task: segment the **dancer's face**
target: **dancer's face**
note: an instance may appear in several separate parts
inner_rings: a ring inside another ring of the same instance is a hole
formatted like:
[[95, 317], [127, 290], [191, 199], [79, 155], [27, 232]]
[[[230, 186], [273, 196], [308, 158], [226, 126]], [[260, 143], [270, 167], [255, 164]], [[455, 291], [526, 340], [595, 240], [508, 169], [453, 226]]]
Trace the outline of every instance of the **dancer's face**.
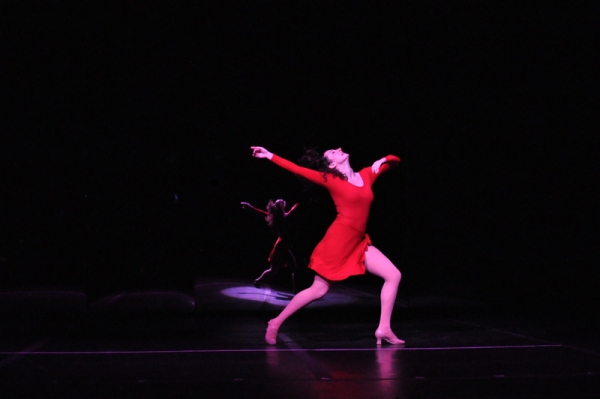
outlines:
[[349, 159], [349, 154], [343, 152], [341, 148], [336, 148], [338, 149], [331, 149], [324, 152], [324, 156], [330, 163], [330, 167], [334, 168], [338, 165], [344, 162]]

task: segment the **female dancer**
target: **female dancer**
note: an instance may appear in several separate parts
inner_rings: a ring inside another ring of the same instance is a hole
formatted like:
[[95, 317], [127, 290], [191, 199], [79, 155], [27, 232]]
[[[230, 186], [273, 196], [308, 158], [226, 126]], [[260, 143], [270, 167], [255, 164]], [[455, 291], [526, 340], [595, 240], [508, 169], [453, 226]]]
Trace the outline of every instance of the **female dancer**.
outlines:
[[356, 172], [350, 167], [349, 154], [343, 152], [341, 148], [328, 150], [322, 156], [314, 157], [314, 153], [307, 153], [304, 158], [312, 163], [317, 170], [299, 166], [268, 151], [264, 147], [252, 146], [253, 157], [269, 159], [277, 165], [314, 183], [324, 187], [329, 191], [337, 210], [336, 218], [314, 250], [310, 259], [309, 267], [315, 271], [314, 283], [308, 288], [295, 295], [278, 316], [268, 322], [265, 339], [268, 344], [275, 345], [278, 330], [282, 323], [296, 311], [326, 294], [332, 281], [340, 281], [350, 276], [363, 274], [368, 271], [384, 279], [384, 283], [381, 292], [381, 311], [379, 325], [375, 332], [377, 346], [381, 344], [382, 339], [391, 344], [404, 344], [403, 340], [397, 338], [391, 329], [391, 317], [401, 277], [401, 273], [385, 255], [372, 245], [369, 236], [365, 233], [370, 206], [374, 197], [371, 186], [380, 174], [400, 162], [400, 158], [390, 155], [375, 161], [371, 167]]
[[293, 205], [288, 212], [286, 209], [286, 201], [282, 199], [274, 201], [270, 200], [266, 207], [266, 210], [259, 209], [246, 202], [241, 202], [242, 208], [248, 208], [264, 215], [268, 225], [277, 235], [277, 239], [268, 257], [269, 269], [265, 270], [254, 282], [255, 287], [259, 288], [262, 281], [270, 275], [276, 275], [283, 267], [289, 267], [292, 277], [293, 292], [296, 293], [295, 273], [297, 269], [296, 260], [289, 246], [287, 236], [286, 221], [289, 215], [297, 208], [298, 204]]

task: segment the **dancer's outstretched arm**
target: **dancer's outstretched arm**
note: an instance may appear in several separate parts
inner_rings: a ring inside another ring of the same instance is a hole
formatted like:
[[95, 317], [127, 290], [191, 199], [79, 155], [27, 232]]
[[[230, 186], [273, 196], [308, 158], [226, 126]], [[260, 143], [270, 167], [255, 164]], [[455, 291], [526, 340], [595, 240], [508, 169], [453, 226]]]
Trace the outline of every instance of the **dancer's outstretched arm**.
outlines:
[[293, 173], [301, 176], [316, 184], [323, 185], [323, 186], [328, 184], [328, 180], [323, 178], [323, 172], [303, 167], [276, 155], [270, 152], [264, 148], [259, 146], [253, 146], [249, 148], [253, 150], [252, 156], [258, 158], [265, 158], [270, 160], [279, 166]]
[[247, 202], [241, 202], [241, 205], [243, 209], [249, 208], [259, 213], [266, 215], [268, 215], [269, 214], [265, 211], [261, 209], [257, 208], [253, 206]]

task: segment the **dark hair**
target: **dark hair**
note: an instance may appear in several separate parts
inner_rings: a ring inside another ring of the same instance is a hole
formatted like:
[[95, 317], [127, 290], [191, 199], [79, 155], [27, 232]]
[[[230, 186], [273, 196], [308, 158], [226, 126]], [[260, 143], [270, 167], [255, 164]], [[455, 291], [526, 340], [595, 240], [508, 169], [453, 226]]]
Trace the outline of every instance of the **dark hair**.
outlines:
[[[335, 178], [347, 180], [347, 177], [336, 169], [329, 168], [330, 161], [323, 156], [323, 154], [315, 148], [305, 148], [305, 151], [298, 161], [298, 164], [305, 167], [322, 172], [323, 179], [327, 182], [327, 175], [329, 174]], [[316, 184], [305, 178], [299, 175], [297, 176], [301, 183], [303, 188], [302, 190], [308, 202], [319, 203], [325, 202], [327, 197], [323, 196], [323, 191], [315, 188]]]
[[305, 153], [303, 154], [299, 160], [299, 164], [308, 168], [314, 169], [322, 172], [323, 177], [326, 182], [327, 178], [327, 174], [331, 174], [344, 180], [347, 180], [347, 176], [342, 173], [336, 169], [328, 167], [330, 162], [327, 158], [325, 158], [321, 152], [313, 148], [308, 148], [310, 149], [305, 149]]
[[274, 231], [278, 232], [283, 226], [285, 211], [284, 207], [282, 202], [274, 201], [270, 199], [266, 207], [267, 214], [265, 218], [269, 227]]

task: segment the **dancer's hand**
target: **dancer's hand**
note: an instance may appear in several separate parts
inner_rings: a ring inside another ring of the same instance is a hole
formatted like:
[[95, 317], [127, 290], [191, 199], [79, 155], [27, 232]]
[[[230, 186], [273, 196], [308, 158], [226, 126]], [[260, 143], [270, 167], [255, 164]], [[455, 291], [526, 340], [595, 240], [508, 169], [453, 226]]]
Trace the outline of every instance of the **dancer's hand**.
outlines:
[[372, 166], [372, 172], [376, 174], [378, 173], [381, 165], [386, 162], [386, 158], [382, 158], [374, 162]]
[[258, 158], [266, 158], [270, 160], [272, 158], [273, 154], [264, 148], [263, 147], [255, 146], [251, 146], [253, 147], [249, 147], [253, 150], [252, 156]]
[[246, 209], [245, 208], [250, 206], [250, 204], [246, 202], [241, 202], [242, 209]]

